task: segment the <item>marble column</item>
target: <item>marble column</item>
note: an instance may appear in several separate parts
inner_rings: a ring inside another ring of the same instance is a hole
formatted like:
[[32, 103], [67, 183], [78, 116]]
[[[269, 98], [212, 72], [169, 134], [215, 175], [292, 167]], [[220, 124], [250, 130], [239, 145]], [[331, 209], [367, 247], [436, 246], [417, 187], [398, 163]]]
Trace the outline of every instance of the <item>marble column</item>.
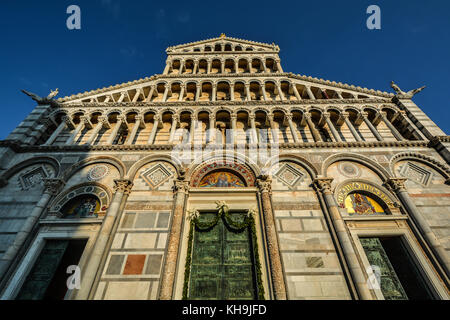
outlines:
[[398, 141], [402, 141], [405, 140], [403, 137], [397, 130], [389, 120], [387, 119], [386, 112], [381, 112], [379, 113], [381, 117], [381, 118], [383, 121], [388, 127], [394, 136]]
[[85, 144], [88, 145], [92, 145], [97, 137], [100, 131], [103, 127], [106, 120], [106, 117], [100, 116], [97, 120], [98, 122], [90, 136], [88, 140], [87, 140]]
[[387, 181], [387, 183], [394, 191], [403, 204], [406, 210], [416, 223], [425, 239], [441, 261], [446, 270], [448, 275], [450, 271], [450, 262], [449, 255], [445, 249], [437, 238], [422, 214], [412, 200], [405, 186], [406, 178], [392, 178]]
[[263, 67], [263, 72], [266, 73], [267, 73], [267, 67], [265, 61], [261, 61], [261, 63]]
[[77, 125], [74, 131], [66, 142], [66, 143], [64, 144], [69, 145], [73, 144], [78, 134], [81, 132], [85, 125], [88, 125], [89, 121], [86, 117], [82, 116], [81, 115], [79, 124]]
[[250, 84], [245, 84], [246, 92], [246, 97], [247, 95], [246, 99], [247, 101], [251, 101], [253, 99], [251, 99]]
[[172, 223], [169, 234], [167, 254], [162, 276], [159, 300], [171, 300], [173, 297], [173, 289], [177, 264], [178, 254], [180, 243], [181, 231], [184, 214], [186, 200], [188, 195], [189, 185], [188, 181], [185, 181], [180, 179], [174, 181], [174, 185], [173, 189], [174, 193], [174, 201]]
[[253, 114], [249, 115], [249, 117], [251, 126], [252, 142], [253, 144], [257, 144], [258, 142], [257, 132], [256, 129], [255, 116], [256, 115]]
[[341, 115], [343, 118], [345, 123], [350, 130], [356, 141], [362, 141], [362, 139], [354, 127], [349, 118], [349, 116], [348, 112], [345, 112], [341, 113]]
[[286, 300], [287, 298], [285, 280], [284, 282], [283, 270], [281, 262], [281, 256], [278, 241], [277, 233], [271, 199], [272, 195], [271, 188], [271, 180], [266, 176], [262, 176], [257, 179], [257, 185], [261, 197], [264, 222], [270, 265], [271, 276], [275, 300]]
[[236, 143], [237, 145], [237, 114], [232, 114], [230, 115], [231, 123], [231, 144], [235, 145]]
[[174, 138], [176, 130], [179, 120], [179, 116], [175, 114], [173, 114], [172, 117], [172, 122], [170, 131], [169, 144], [173, 143]]
[[189, 116], [191, 117], [190, 132], [189, 137], [189, 141], [191, 144], [194, 143], [196, 128], [197, 120], [196, 122], [196, 117], [192, 114]]
[[165, 75], [169, 74], [170, 70], [170, 69], [172, 66], [172, 61], [168, 61], [166, 64], [166, 66], [163, 72], [164, 76]]
[[306, 88], [307, 92], [308, 95], [311, 100], [315, 100], [316, 99], [310, 88], [310, 87], [307, 86]]
[[328, 114], [324, 113], [323, 116], [334, 138], [336, 142], [341, 142], [342, 140], [338, 132], [335, 127], [330, 118], [330, 114]]
[[273, 114], [270, 114], [267, 116], [269, 121], [271, 133], [271, 143], [277, 144], [279, 143], [278, 130], [276, 127], [275, 129], [274, 118]]
[[162, 102], [166, 102], [167, 100], [169, 89], [169, 85], [167, 85], [166, 84], [164, 93], [163, 95]]
[[321, 142], [322, 140], [320, 134], [317, 129], [316, 129], [314, 124], [312, 121], [311, 116], [309, 113], [305, 113], [303, 116], [306, 120], [308, 126], [310, 130], [312, 135], [315, 142]]
[[198, 59], [197, 61], [196, 59], [194, 62], [193, 74], [197, 74], [199, 63]]
[[281, 66], [280, 60], [277, 60], [276, 62], [277, 68], [277, 72], [279, 73], [283, 73], [283, 70]]
[[223, 60], [221, 60], [221, 73], [224, 74], [225, 72], [225, 61]]
[[285, 101], [286, 99], [284, 93], [282, 91], [280, 83], [277, 82], [276, 84], [279, 96], [280, 96], [281, 101]]
[[318, 191], [322, 193], [327, 207], [340, 244], [344, 252], [344, 257], [347, 262], [349, 268], [354, 282], [357, 288], [358, 293], [361, 299], [366, 300], [371, 300], [373, 299], [367, 284], [367, 279], [366, 279], [359, 263], [357, 255], [353, 247], [352, 242], [345, 223], [339, 211], [339, 209], [331, 191], [331, 184], [333, 178], [322, 177], [324, 178], [315, 178], [314, 183]]
[[372, 123], [368, 118], [368, 113], [366, 112], [361, 112], [361, 115], [364, 121], [369, 128], [372, 133], [378, 141], [383, 141], [383, 139], [381, 135], [380, 135], [378, 131]]
[[212, 86], [212, 97], [211, 101], [214, 101], [212, 102], [216, 101], [217, 95], [217, 84], [214, 83]]
[[115, 185], [114, 188], [115, 193], [109, 206], [94, 244], [87, 265], [82, 269], [81, 286], [76, 295], [76, 300], [86, 300], [88, 297], [90, 292], [102, 258], [105, 253], [108, 241], [111, 236], [111, 232], [118, 216], [122, 202], [126, 196], [130, 194], [133, 186], [133, 182], [125, 179], [114, 180]]
[[400, 114], [407, 123], [411, 126], [413, 130], [420, 138], [420, 140], [422, 140], [426, 141], [427, 139], [423, 133], [418, 129], [416, 125], [413, 124], [413, 123], [407, 115], [405, 111], [400, 111]]
[[30, 234], [40, 217], [47, 207], [51, 198], [57, 195], [66, 183], [61, 179], [53, 178], [49, 178], [44, 180], [44, 191], [42, 197], [34, 207], [16, 235], [12, 244], [8, 247], [6, 251], [0, 259], [0, 279], [2, 278], [16, 257], [20, 249]]
[[155, 116], [154, 119], [154, 121], [151, 133], [147, 142], [147, 144], [154, 144], [157, 132], [157, 130], [160, 124], [161, 121], [162, 123], [161, 116]]
[[215, 114], [211, 113], [209, 115], [209, 135], [208, 140], [209, 138], [209, 143], [215, 143], [216, 135], [216, 126], [215, 128], [216, 121], [215, 123], [216, 119]]
[[196, 91], [195, 101], [199, 101], [201, 94], [202, 88], [202, 84], [197, 84]]
[[180, 88], [180, 94], [178, 100], [179, 102], [183, 101], [185, 89], [185, 87], [183, 84]]
[[183, 59], [180, 63], [179, 75], [180, 74], [184, 73], [183, 72], [184, 66], [185, 66], [185, 62]]
[[149, 94], [146, 99], [145, 102], [151, 102], [151, 100], [152, 100], [155, 89], [155, 86], [151, 86], [151, 88]]
[[264, 82], [261, 86], [261, 88], [263, 96], [264, 101], [267, 101], [268, 100], [267, 95], [265, 88], [265, 84]]
[[43, 145], [49, 145], [53, 144], [53, 143], [59, 135], [67, 126], [66, 121], [63, 119], [57, 128]]
[[299, 143], [299, 139], [292, 120], [293, 117], [292, 114], [286, 114], [285, 116], [288, 122], [292, 137], [293, 137], [294, 141], [294, 143]]
[[294, 94], [298, 101], [302, 100], [302, 99], [299, 93], [295, 83], [293, 83], [291, 84]]
[[131, 145], [133, 142], [137, 133], [139, 128], [142, 126], [143, 122], [143, 117], [138, 115], [135, 118], [135, 123], [131, 132], [125, 144], [127, 145]]
[[117, 119], [116, 124], [114, 127], [114, 128], [109, 136], [107, 141], [106, 143], [107, 145], [111, 145], [115, 142], [114, 141], [118, 134], [121, 127], [125, 121], [125, 117], [123, 116], [117, 116]]
[[233, 101], [235, 100], [234, 93], [234, 83], [231, 83], [230, 88], [230, 100]]
[[210, 60], [208, 60], [207, 63], [207, 74], [210, 74], [211, 72], [212, 61]]
[[237, 59], [235, 62], [235, 73], [239, 73], [239, 62]]

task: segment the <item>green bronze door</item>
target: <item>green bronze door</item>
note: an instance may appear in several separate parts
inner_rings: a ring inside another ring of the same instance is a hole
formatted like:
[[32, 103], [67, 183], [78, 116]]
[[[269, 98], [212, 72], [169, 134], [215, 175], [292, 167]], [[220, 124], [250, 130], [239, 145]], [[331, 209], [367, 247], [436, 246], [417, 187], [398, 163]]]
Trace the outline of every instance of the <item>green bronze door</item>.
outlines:
[[361, 238], [360, 240], [370, 264], [380, 267], [380, 288], [386, 300], [408, 300], [408, 297], [387, 255], [379, 238]]
[[68, 240], [48, 240], [46, 243], [41, 253], [16, 298], [18, 300], [39, 300], [43, 299], [48, 288], [51, 282], [65, 252], [68, 246], [69, 242]]
[[[222, 217], [214, 226], [206, 230], [195, 229], [192, 251], [192, 255], [191, 272], [189, 282], [189, 299], [216, 299], [225, 300], [238, 299], [243, 300], [256, 299], [256, 291], [252, 245], [249, 228], [244, 228], [240, 232], [235, 231], [229, 227]], [[209, 214], [201, 214], [200, 221], [207, 223], [215, 220], [216, 214], [213, 213]], [[234, 221], [241, 219], [241, 223], [246, 215], [240, 214], [233, 214], [232, 216]]]

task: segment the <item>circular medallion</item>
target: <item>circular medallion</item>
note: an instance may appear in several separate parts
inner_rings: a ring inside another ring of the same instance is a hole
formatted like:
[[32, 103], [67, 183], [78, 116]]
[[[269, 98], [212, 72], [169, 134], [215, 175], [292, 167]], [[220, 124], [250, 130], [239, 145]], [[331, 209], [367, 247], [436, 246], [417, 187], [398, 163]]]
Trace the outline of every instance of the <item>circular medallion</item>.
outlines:
[[350, 178], [354, 178], [359, 177], [361, 173], [359, 168], [354, 164], [349, 162], [341, 162], [343, 163], [339, 163], [338, 168], [339, 172], [345, 176]]
[[104, 165], [97, 165], [95, 166], [89, 170], [88, 175], [88, 180], [93, 181], [101, 180], [103, 178], [108, 174], [109, 170], [108, 166]]

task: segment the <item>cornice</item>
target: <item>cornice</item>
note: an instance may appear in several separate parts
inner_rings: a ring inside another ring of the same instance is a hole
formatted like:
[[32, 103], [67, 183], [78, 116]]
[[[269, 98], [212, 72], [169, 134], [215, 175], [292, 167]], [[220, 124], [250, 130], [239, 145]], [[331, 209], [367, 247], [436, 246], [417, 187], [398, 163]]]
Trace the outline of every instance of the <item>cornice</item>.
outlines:
[[217, 106], [256, 106], [254, 107], [263, 106], [275, 106], [312, 105], [310, 106], [319, 105], [352, 105], [356, 104], [360, 105], [375, 104], [381, 103], [384, 104], [391, 104], [397, 106], [390, 101], [382, 99], [319, 99], [317, 100], [308, 100], [264, 101], [260, 100], [244, 101], [232, 101], [228, 100], [212, 101], [184, 101], [180, 102], [176, 101], [170, 102], [127, 102], [115, 103], [107, 102], [109, 103], [90, 102], [84, 103], [80, 102], [67, 104], [63, 104], [63, 108], [124, 108], [165, 107], [185, 107], [190, 106], [201, 107], [208, 106], [212, 107]]
[[[25, 152], [60, 152], [77, 151], [81, 152], [100, 151], [144, 151], [148, 150], [169, 151], [178, 145], [165, 144], [157, 145], [101, 145], [97, 146], [77, 145], [63, 145], [47, 146], [41, 145], [35, 146], [23, 145], [16, 141], [1, 140], [0, 145], [14, 148], [16, 152], [24, 153]], [[395, 147], [399, 148], [418, 147], [429, 147], [429, 141], [375, 141], [373, 142], [317, 142], [295, 143], [283, 143], [278, 146], [281, 150], [292, 149], [323, 149], [340, 148], [344, 149], [349, 148], [376, 148]], [[233, 145], [203, 145], [202, 148], [207, 150], [211, 148], [215, 150], [219, 149], [228, 150], [233, 150]], [[257, 145], [248, 144], [244, 146], [247, 149], [257, 149]], [[259, 145], [259, 149], [263, 147], [269, 149], [273, 147], [269, 144], [265, 145]], [[197, 150], [192, 145], [192, 151]], [[239, 148], [243, 147], [239, 144]]]
[[216, 55], [235, 55], [233, 56], [240, 55], [258, 55], [275, 54], [279, 55], [279, 51], [273, 50], [267, 50], [263, 51], [219, 51], [189, 52], [168, 52], [168, 56], [187, 55], [203, 56]]
[[226, 37], [224, 37], [218, 36], [220, 37], [211, 38], [188, 43], [171, 46], [166, 49], [166, 52], [169, 52], [170, 50], [179, 49], [190, 46], [204, 44], [213, 41], [233, 41], [245, 44], [248, 44], [262, 46], [271, 48], [275, 47], [273, 46], [279, 47], [274, 44], [271, 44], [259, 42], [248, 40], [230, 37], [224, 36]]
[[179, 74], [169, 75], [159, 74], [137, 80], [98, 89], [60, 98], [56, 101], [59, 103], [65, 103], [75, 99], [81, 99], [88, 96], [101, 94], [110, 91], [121, 89], [128, 87], [162, 79], [169, 79], [178, 78], [182, 79], [189, 78], [221, 78], [234, 77], [251, 78], [264, 76], [277, 77], [288, 77], [286, 78], [301, 80], [319, 84], [332, 86], [332, 87], [355, 91], [367, 94], [376, 95], [391, 99], [396, 96], [394, 94], [380, 91], [347, 84], [303, 75], [298, 75], [291, 73], [249, 73], [247, 74], [204, 74], [198, 75], [187, 74], [177, 75]]

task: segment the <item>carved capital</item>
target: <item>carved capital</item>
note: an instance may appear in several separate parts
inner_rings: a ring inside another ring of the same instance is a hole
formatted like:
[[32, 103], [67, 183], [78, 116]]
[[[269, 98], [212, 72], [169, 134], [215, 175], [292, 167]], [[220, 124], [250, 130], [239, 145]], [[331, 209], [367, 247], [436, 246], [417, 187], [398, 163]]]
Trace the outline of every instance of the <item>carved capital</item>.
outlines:
[[272, 182], [270, 178], [267, 176], [261, 176], [256, 180], [256, 184], [258, 188], [261, 193], [267, 193], [271, 194], [272, 191], [271, 186]]
[[293, 117], [293, 115], [291, 114], [285, 114], [285, 117], [287, 121], [292, 121]]
[[184, 180], [174, 180], [173, 192], [178, 193], [178, 192], [185, 193], [187, 194], [189, 190], [189, 182]]
[[123, 179], [115, 179], [114, 182], [115, 183], [114, 187], [114, 191], [116, 192], [120, 192], [126, 194], [130, 194], [133, 186], [133, 182], [131, 180]]
[[318, 178], [314, 179], [314, 184], [318, 190], [324, 194], [331, 194], [331, 184], [334, 179], [332, 178], [326, 177], [322, 177], [324, 178]]
[[388, 187], [395, 191], [404, 191], [406, 190], [405, 183], [408, 180], [405, 178], [389, 178], [386, 183]]
[[45, 186], [44, 193], [46, 193], [52, 195], [57, 195], [65, 185], [65, 183], [62, 179], [52, 178], [45, 178], [43, 179], [44, 183], [44, 188]]

